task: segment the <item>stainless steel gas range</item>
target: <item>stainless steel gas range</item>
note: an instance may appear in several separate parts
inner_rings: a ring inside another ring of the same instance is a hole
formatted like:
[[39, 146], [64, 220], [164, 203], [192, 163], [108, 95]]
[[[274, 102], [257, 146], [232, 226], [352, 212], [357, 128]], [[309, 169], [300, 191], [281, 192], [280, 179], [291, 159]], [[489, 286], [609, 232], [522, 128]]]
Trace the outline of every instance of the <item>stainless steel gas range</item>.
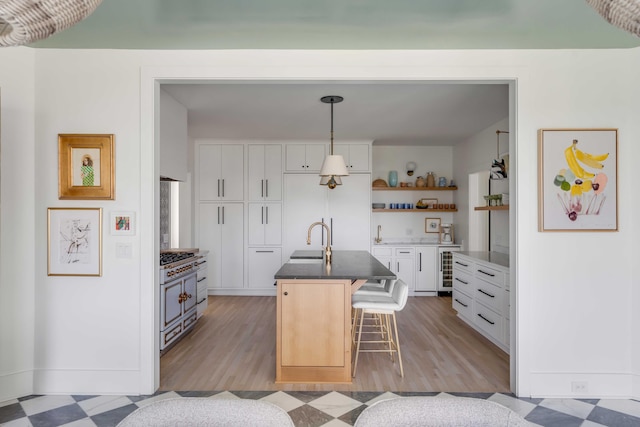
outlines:
[[160, 255], [160, 284], [161, 288], [160, 315], [160, 349], [161, 353], [177, 341], [185, 333], [192, 329], [197, 319], [196, 305], [197, 301], [197, 281], [196, 276], [197, 268], [196, 264], [198, 249], [189, 250], [172, 250], [162, 251]]

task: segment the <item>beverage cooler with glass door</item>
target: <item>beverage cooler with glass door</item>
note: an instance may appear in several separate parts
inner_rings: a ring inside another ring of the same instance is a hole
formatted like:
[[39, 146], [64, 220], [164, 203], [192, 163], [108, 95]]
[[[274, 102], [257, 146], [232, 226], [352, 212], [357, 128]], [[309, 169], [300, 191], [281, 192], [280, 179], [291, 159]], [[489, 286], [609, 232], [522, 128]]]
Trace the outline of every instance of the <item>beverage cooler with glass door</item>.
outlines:
[[439, 260], [438, 283], [438, 295], [443, 295], [450, 294], [453, 288], [452, 286], [453, 282], [453, 268], [452, 253], [460, 251], [460, 246], [450, 246], [439, 246]]

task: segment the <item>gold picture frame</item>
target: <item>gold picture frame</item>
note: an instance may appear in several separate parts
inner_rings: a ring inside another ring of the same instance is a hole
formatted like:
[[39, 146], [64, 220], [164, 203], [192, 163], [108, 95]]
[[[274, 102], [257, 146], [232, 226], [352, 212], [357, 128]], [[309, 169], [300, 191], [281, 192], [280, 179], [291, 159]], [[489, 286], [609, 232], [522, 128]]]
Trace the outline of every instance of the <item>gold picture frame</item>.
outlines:
[[59, 200], [74, 199], [94, 199], [115, 200], [114, 134], [58, 134], [59, 171]]
[[102, 208], [48, 208], [47, 217], [47, 276], [101, 276], [102, 272]]
[[539, 150], [538, 193], [539, 203], [538, 224], [540, 232], [573, 232], [577, 231], [590, 232], [618, 232], [618, 130], [614, 128], [600, 128], [568, 129], [539, 129], [538, 134]]

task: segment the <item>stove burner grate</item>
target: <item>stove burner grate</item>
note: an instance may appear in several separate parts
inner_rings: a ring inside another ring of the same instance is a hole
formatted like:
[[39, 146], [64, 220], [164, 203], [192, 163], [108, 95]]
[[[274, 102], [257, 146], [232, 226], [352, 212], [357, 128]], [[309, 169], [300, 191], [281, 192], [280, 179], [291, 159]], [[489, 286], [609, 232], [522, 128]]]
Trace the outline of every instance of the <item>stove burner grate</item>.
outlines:
[[167, 252], [160, 254], [160, 264], [161, 266], [169, 264], [180, 261], [186, 259], [194, 257], [196, 255], [192, 252]]

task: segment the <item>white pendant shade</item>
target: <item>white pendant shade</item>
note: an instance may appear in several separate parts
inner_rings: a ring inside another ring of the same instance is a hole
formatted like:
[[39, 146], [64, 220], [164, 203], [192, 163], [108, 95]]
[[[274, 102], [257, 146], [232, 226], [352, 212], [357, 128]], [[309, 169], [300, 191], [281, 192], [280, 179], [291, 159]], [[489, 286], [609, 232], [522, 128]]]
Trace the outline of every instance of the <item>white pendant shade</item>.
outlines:
[[320, 176], [348, 176], [349, 174], [344, 160], [342, 155], [330, 155], [325, 158], [320, 172]]

